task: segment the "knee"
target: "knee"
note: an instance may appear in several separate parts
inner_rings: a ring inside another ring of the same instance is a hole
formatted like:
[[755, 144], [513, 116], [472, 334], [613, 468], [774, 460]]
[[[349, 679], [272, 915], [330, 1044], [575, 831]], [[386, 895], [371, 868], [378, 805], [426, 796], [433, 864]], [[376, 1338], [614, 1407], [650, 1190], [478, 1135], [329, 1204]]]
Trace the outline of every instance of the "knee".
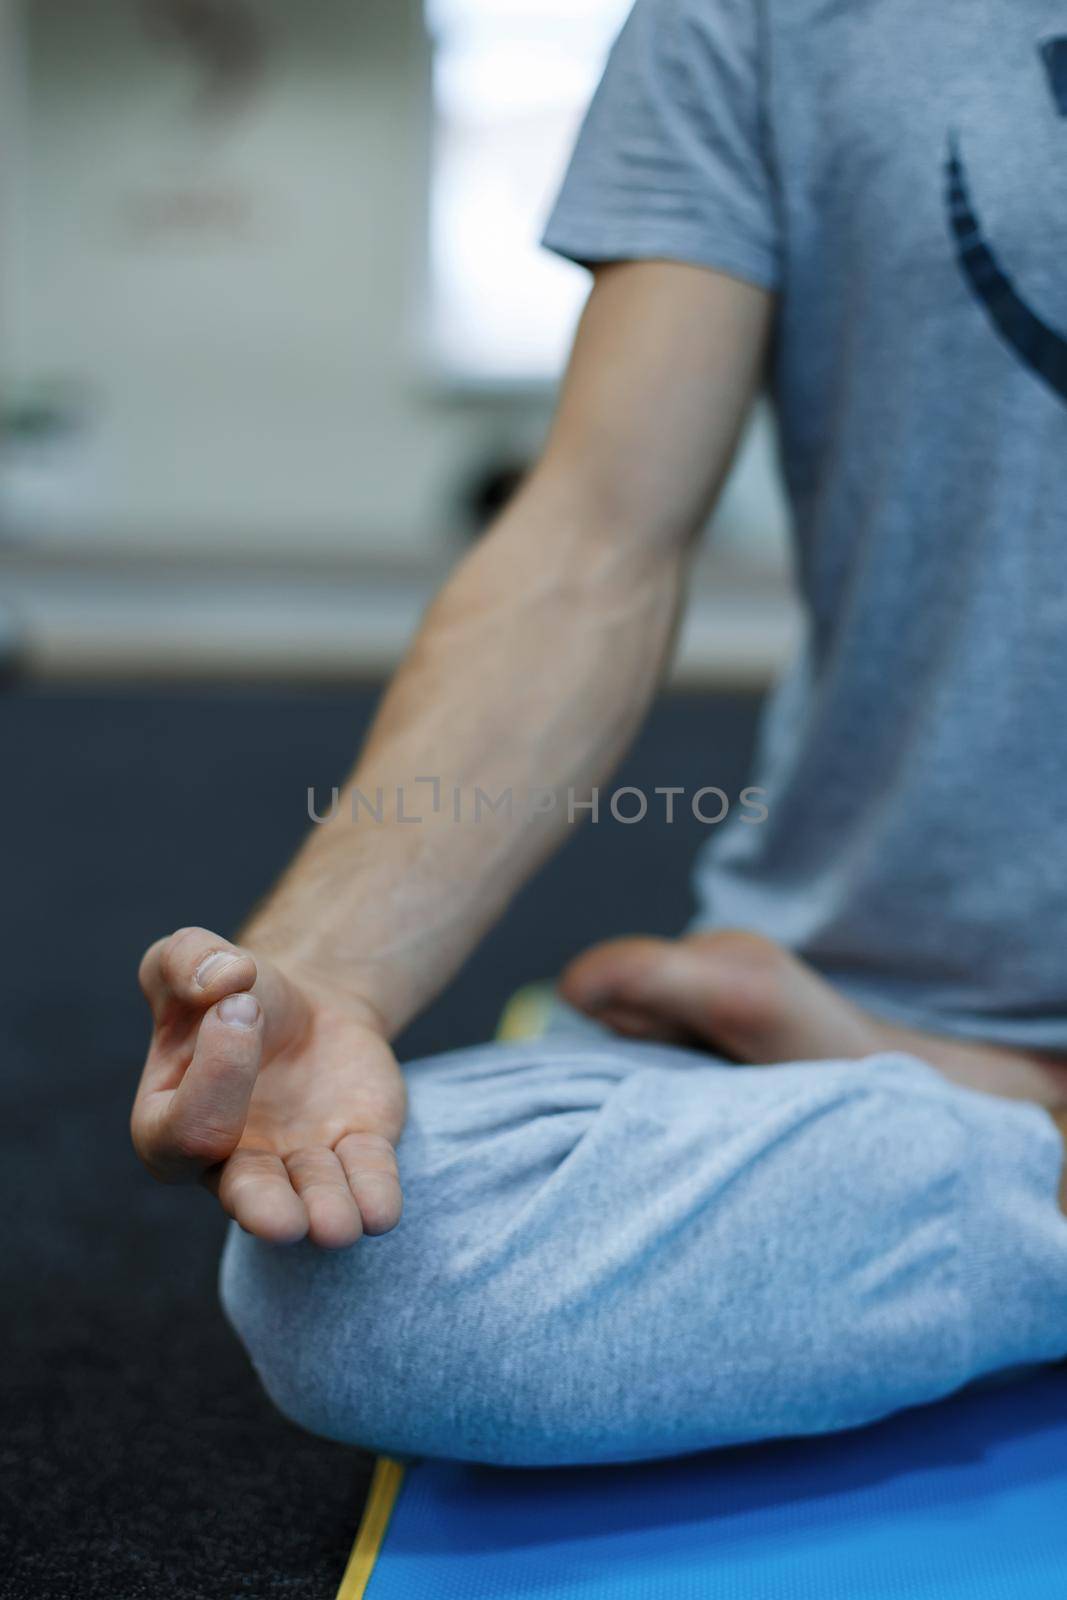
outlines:
[[[944, 1391], [973, 1374], [963, 1348], [977, 1273], [965, 1258], [978, 1232], [998, 1232], [997, 1259], [1006, 1282], [1021, 1280], [1024, 1251], [995, 1217], [972, 1216], [976, 1158], [1001, 1173], [1004, 1141], [1027, 1142], [1042, 1135], [1039, 1117], [954, 1089], [917, 1061], [887, 1056], [863, 1062], [699, 1073], [699, 1062], [634, 1075], [631, 1088], [615, 1096], [569, 1072], [518, 1103], [510, 1086], [497, 1103], [483, 1087], [481, 1121], [466, 1115], [461, 1131], [432, 1137], [417, 1117], [407, 1149], [408, 1210], [396, 1232], [337, 1253], [265, 1246], [233, 1230], [220, 1280], [224, 1306], [273, 1401], [308, 1430], [383, 1454], [444, 1456], [505, 1465], [542, 1465], [686, 1449], [801, 1426], [847, 1425]], [[665, 1375], [661, 1332], [666, 1325], [686, 1371]]]
[[233, 1229], [228, 1238], [220, 1270], [220, 1297], [225, 1315], [244, 1346], [266, 1394], [288, 1419], [309, 1432], [378, 1453], [402, 1455], [427, 1453], [426, 1424], [432, 1420], [433, 1397], [426, 1392], [424, 1353], [412, 1350], [409, 1327], [427, 1290], [413, 1273], [406, 1252], [384, 1251], [397, 1259], [394, 1273], [382, 1273], [377, 1260], [389, 1240], [364, 1240], [345, 1251], [327, 1252], [306, 1244], [289, 1247], [268, 1246]]
[[325, 1406], [328, 1365], [323, 1359], [321, 1318], [312, 1323], [305, 1308], [317, 1298], [312, 1262], [305, 1258], [305, 1246], [272, 1247], [247, 1236], [233, 1224], [227, 1237], [219, 1272], [219, 1294], [224, 1314], [243, 1346], [267, 1395], [288, 1419], [311, 1432], [336, 1437], [335, 1417], [327, 1414]]
[[315, 1433], [391, 1455], [440, 1455], [513, 1464], [512, 1447], [530, 1391], [531, 1363], [518, 1355], [543, 1342], [534, 1326], [552, 1315], [547, 1300], [531, 1297], [523, 1263], [532, 1238], [544, 1241], [549, 1230], [541, 1218], [541, 1190], [591, 1117], [600, 1088], [572, 1051], [559, 1050], [560, 1070], [532, 1055], [528, 1063], [516, 1050], [464, 1054], [412, 1077], [412, 1115], [400, 1149], [405, 1214], [394, 1232], [338, 1252], [265, 1245], [232, 1228], [219, 1273], [222, 1305], [271, 1399], [290, 1420]]
[[426, 1240], [424, 1249], [388, 1249], [388, 1240], [366, 1241], [334, 1256], [303, 1246], [286, 1249], [264, 1245], [233, 1230], [227, 1243], [220, 1275], [220, 1295], [226, 1315], [244, 1345], [267, 1395], [287, 1418], [307, 1431], [376, 1453], [397, 1457], [446, 1457], [509, 1466], [542, 1464], [554, 1460], [561, 1444], [560, 1423], [543, 1427], [530, 1421], [544, 1404], [549, 1374], [536, 1375], [527, 1355], [541, 1340], [534, 1326], [540, 1319], [537, 1307], [519, 1307], [491, 1272], [483, 1276], [474, 1260], [441, 1259], [439, 1238]]
[[[918, 1065], [872, 1071], [843, 1066], [785, 1072], [779, 1082], [755, 1072], [719, 1080], [732, 1091], [717, 1111], [713, 1094], [694, 1104], [692, 1068], [657, 1077], [654, 1115], [641, 1097], [604, 1113], [595, 1142], [567, 1163], [566, 1195], [551, 1178], [575, 1133], [549, 1138], [537, 1117], [505, 1125], [510, 1154], [497, 1165], [435, 1144], [431, 1160], [415, 1133], [407, 1169], [409, 1208], [396, 1232], [340, 1252], [264, 1245], [232, 1229], [220, 1271], [222, 1303], [271, 1399], [286, 1416], [311, 1432], [385, 1454], [447, 1456], [509, 1466], [610, 1458], [656, 1414], [663, 1377], [645, 1340], [649, 1304], [681, 1326], [701, 1302], [692, 1340], [703, 1342], [712, 1329], [733, 1370], [774, 1322], [776, 1285], [785, 1280], [825, 1289], [842, 1211], [853, 1202], [900, 1223], [902, 1194], [918, 1188], [916, 1162], [903, 1174], [897, 1148], [903, 1119], [912, 1135], [923, 1121], [927, 1195], [940, 1188], [960, 1157], [952, 1122], [935, 1138]], [[727, 1400], [708, 1371], [702, 1439], [724, 1432], [741, 1400], [735, 1380]], [[661, 1417], [659, 1430], [673, 1442], [675, 1425]], [[707, 1284], [707, 1260], [716, 1261], [715, 1283]], [[807, 1154], [798, 1171], [797, 1140]]]

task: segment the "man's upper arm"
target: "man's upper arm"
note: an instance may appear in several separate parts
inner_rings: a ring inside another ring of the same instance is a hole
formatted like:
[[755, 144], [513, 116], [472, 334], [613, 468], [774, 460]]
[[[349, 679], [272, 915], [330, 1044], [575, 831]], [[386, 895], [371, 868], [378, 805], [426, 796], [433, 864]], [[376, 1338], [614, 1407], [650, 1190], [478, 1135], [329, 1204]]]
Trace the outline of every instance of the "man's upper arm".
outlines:
[[595, 477], [601, 494], [614, 493], [617, 517], [633, 512], [653, 531], [677, 538], [699, 525], [723, 477], [764, 361], [773, 298], [782, 276], [781, 212], [764, 0], [637, 0], [607, 62], [543, 237], [550, 250], [597, 269], [595, 287], [577, 340], [553, 448], [568, 447]]
[[562, 472], [589, 496], [597, 518], [655, 544], [685, 542], [700, 528], [723, 481], [763, 371], [774, 302], [771, 292], [718, 271], [669, 261], [641, 260], [600, 266], [579, 328], [542, 469], [546, 473]]

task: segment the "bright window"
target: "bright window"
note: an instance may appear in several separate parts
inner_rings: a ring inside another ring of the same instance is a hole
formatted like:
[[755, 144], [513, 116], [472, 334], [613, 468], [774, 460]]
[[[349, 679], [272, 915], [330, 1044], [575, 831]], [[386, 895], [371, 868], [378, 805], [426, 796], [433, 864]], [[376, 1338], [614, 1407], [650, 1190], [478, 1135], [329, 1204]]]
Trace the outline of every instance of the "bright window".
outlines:
[[584, 272], [541, 251], [537, 241], [584, 110], [595, 87], [612, 40], [625, 18], [631, 0], [427, 0], [428, 22], [434, 44], [435, 131], [431, 207], [431, 306], [434, 355], [447, 376], [463, 381], [492, 383], [548, 380], [558, 375], [588, 283]]

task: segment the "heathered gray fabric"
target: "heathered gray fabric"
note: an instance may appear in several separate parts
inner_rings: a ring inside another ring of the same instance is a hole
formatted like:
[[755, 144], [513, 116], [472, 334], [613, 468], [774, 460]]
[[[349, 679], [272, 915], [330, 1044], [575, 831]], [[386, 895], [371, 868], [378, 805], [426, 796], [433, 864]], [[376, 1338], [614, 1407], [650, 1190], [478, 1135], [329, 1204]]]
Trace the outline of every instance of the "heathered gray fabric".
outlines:
[[392, 1455], [425, 1454], [529, 1466], [651, 1457], [772, 1435], [804, 1434], [850, 1426], [941, 1396], [987, 1373], [1067, 1356], [1067, 1222], [1055, 1204], [1063, 1147], [1045, 1112], [959, 1089], [908, 1056], [737, 1069], [684, 1050], [581, 1035], [457, 1052], [410, 1066], [411, 1116], [399, 1148], [407, 1205], [396, 1232], [342, 1252], [270, 1247], [232, 1229], [222, 1267], [222, 1300], [276, 1404], [308, 1429]]
[[1067, 1052], [1067, 80], [1067, 10], [1055, 0], [639, 0], [612, 56], [545, 237], [549, 247], [583, 261], [655, 256], [708, 265], [779, 291], [778, 330], [771, 379], [808, 619], [807, 642], [767, 716], [757, 779], [770, 791], [768, 822], [725, 823], [697, 867], [698, 924], [745, 926], [785, 942], [872, 1010], [937, 1030]]

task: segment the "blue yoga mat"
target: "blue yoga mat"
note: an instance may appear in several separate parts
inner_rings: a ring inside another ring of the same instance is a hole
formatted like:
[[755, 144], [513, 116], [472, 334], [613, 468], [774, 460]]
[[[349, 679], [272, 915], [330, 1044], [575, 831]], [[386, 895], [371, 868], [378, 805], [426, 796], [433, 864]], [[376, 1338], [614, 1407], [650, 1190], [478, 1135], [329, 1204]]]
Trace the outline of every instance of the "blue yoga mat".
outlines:
[[977, 1391], [846, 1434], [726, 1450], [668, 1462], [609, 1468], [513, 1471], [424, 1461], [405, 1468], [383, 1540], [379, 1528], [389, 1507], [379, 1506], [378, 1551], [366, 1581], [365, 1600], [602, 1600], [964, 1600], [1067, 1600], [1067, 1368], [1056, 1368], [997, 1388]]

